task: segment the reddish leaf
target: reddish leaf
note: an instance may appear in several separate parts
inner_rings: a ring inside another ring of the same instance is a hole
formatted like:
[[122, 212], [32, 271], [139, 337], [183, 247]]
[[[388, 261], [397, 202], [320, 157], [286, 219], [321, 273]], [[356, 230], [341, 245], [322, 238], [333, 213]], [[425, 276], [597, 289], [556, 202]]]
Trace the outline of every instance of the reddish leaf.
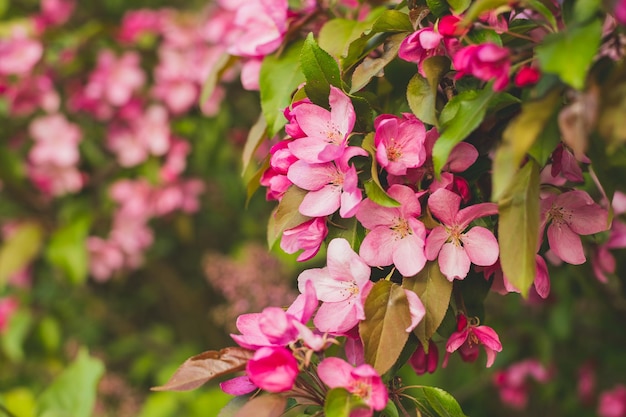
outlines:
[[152, 388], [153, 391], [184, 391], [196, 389], [208, 381], [217, 377], [243, 370], [249, 360], [255, 352], [238, 347], [230, 347], [217, 351], [208, 351], [192, 357], [186, 360], [177, 370], [167, 383], [161, 386]]
[[287, 400], [285, 397], [279, 395], [272, 394], [256, 397], [254, 398], [247, 403], [236, 413], [234, 417], [279, 417], [284, 413]]

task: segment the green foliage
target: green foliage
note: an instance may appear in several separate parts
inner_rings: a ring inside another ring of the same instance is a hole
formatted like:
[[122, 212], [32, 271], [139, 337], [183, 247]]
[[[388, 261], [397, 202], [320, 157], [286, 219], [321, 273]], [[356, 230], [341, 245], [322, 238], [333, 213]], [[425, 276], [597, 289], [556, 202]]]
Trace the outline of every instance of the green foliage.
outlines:
[[447, 57], [439, 56], [435, 56], [427, 59], [422, 63], [426, 79], [417, 72], [412, 78], [407, 88], [407, 99], [409, 106], [416, 117], [425, 123], [438, 126], [437, 95], [438, 91], [438, 87], [445, 73], [449, 71], [450, 67], [450, 61]]
[[87, 277], [88, 269], [88, 256], [86, 244], [86, 239], [90, 231], [92, 220], [90, 215], [83, 214], [73, 219], [71, 223], [57, 229], [52, 235], [49, 243], [46, 248], [46, 256], [50, 263], [63, 271], [73, 284], [80, 284], [84, 283]]
[[310, 100], [314, 103], [327, 108], [329, 107], [328, 100], [331, 85], [341, 89], [341, 79], [339, 69], [336, 62], [327, 52], [320, 48], [314, 38], [311, 32], [307, 37], [302, 47], [300, 64], [306, 80], [305, 90]]
[[42, 244], [43, 234], [42, 228], [37, 222], [31, 221], [27, 221], [18, 225], [16, 229], [9, 238], [5, 240], [0, 248], [0, 290], [4, 285], [8, 277], [21, 270], [27, 266], [35, 257], [38, 253]]
[[324, 408], [324, 413], [326, 417], [349, 417], [353, 411], [360, 409], [367, 409], [369, 408], [360, 397], [352, 394], [343, 388], [334, 388], [329, 391], [326, 397]]

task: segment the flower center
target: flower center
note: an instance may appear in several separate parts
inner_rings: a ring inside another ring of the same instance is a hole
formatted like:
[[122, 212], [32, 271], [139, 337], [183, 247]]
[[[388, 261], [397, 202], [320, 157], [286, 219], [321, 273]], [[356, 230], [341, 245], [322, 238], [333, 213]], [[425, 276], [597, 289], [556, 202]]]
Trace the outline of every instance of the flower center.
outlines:
[[327, 142], [332, 144], [339, 145], [343, 142], [343, 136], [340, 130], [335, 124], [331, 122], [327, 122], [325, 134]]
[[349, 391], [354, 394], [367, 401], [371, 395], [371, 386], [362, 381], [354, 381], [351, 385]]
[[553, 205], [548, 212], [548, 216], [552, 219], [553, 223], [559, 225], [566, 224], [570, 223], [573, 217], [573, 212], [563, 207], [559, 207]]
[[397, 145], [394, 138], [393, 137], [390, 141], [389, 145], [386, 149], [387, 159], [392, 162], [394, 162], [401, 158], [402, 154], [401, 148]]
[[391, 228], [395, 235], [395, 240], [402, 239], [414, 233], [410, 227], [408, 220], [403, 218], [396, 218], [392, 227]]
[[459, 226], [455, 225], [451, 227], [446, 227], [446, 229], [449, 235], [449, 241], [457, 246], [462, 246], [462, 241], [461, 239], [463, 235], [463, 231]]

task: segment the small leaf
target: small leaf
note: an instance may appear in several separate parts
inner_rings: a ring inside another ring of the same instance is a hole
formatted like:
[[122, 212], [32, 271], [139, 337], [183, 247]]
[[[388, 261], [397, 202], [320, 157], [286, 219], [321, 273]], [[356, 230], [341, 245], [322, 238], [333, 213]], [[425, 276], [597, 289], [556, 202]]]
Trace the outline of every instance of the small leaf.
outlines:
[[521, 113], [509, 123], [503, 133], [503, 141], [497, 150], [494, 158], [493, 177], [493, 186], [492, 201], [498, 201], [509, 187], [521, 163], [537, 138], [541, 133], [550, 119], [554, 114], [561, 99], [559, 90], [553, 90], [548, 95], [537, 101], [529, 101], [523, 104]]
[[448, 3], [444, 0], [426, 0], [426, 3], [431, 13], [437, 17], [440, 17], [444, 15], [449, 13], [449, 8]]
[[470, 6], [471, 0], [447, 0], [448, 3], [455, 15], [456, 14], [460, 14], [464, 12]]
[[352, 394], [343, 388], [334, 388], [327, 392], [324, 407], [324, 413], [325, 417], [350, 417], [352, 411], [359, 409], [369, 409], [369, 408], [360, 397]]
[[385, 407], [382, 411], [382, 415], [386, 416], [387, 417], [400, 417], [400, 415], [396, 405], [392, 400], [389, 400], [386, 405]]
[[409, 17], [407, 14], [396, 10], [386, 10], [375, 20], [372, 29], [372, 33], [395, 32], [413, 32], [414, 29]]
[[244, 369], [249, 359], [253, 356], [254, 352], [249, 350], [237, 347], [230, 347], [217, 351], [208, 351], [192, 357], [188, 359], [178, 368], [174, 374], [166, 384], [162, 386], [152, 388], [153, 391], [184, 391], [196, 389], [208, 381], [221, 376], [240, 371]]
[[9, 360], [13, 362], [21, 362], [24, 358], [24, 343], [29, 334], [30, 334], [33, 322], [33, 315], [29, 310], [19, 309], [11, 317], [7, 327], [0, 338], [0, 342], [2, 347], [2, 351]]
[[247, 396], [238, 396], [231, 399], [220, 411], [216, 417], [234, 417], [237, 412], [249, 401], [249, 395]]
[[404, 34], [397, 34], [389, 37], [385, 42], [382, 55], [379, 58], [371, 59], [366, 58], [362, 63], [357, 66], [352, 75], [352, 85], [350, 90], [350, 94], [360, 90], [368, 84], [370, 80], [384, 69], [384, 67], [396, 57], [401, 43], [405, 36]]
[[91, 417], [93, 414], [97, 391], [97, 385], [105, 369], [101, 361], [90, 356], [85, 349], [81, 349], [75, 361], [60, 374], [46, 389], [38, 399], [38, 417], [53, 416]]
[[528, 151], [528, 154], [536, 160], [541, 167], [545, 166], [556, 147], [561, 141], [561, 135], [559, 130], [557, 114], [555, 112], [547, 122], [544, 128], [540, 133], [531, 147]]
[[43, 235], [43, 231], [40, 225], [34, 222], [28, 221], [20, 224], [10, 237], [6, 239], [0, 248], [0, 288], [4, 285], [10, 276], [26, 267], [35, 257], [38, 253], [42, 243]]
[[546, 36], [541, 45], [537, 46], [536, 52], [542, 72], [556, 74], [566, 83], [579, 90], [584, 89], [588, 70], [598, 50], [602, 35], [602, 22], [596, 19], [583, 26], [569, 26], [565, 31]]
[[256, 397], [247, 402], [242, 408], [238, 410], [234, 417], [279, 417], [284, 413], [287, 403], [287, 399], [281, 395], [273, 394], [269, 394]]
[[49, 261], [64, 272], [72, 283], [76, 284], [80, 284], [84, 283], [87, 277], [89, 260], [89, 256], [85, 242], [89, 232], [92, 220], [90, 214], [84, 214], [74, 218], [70, 224], [60, 228], [53, 233], [46, 250], [46, 256]]
[[234, 65], [238, 60], [239, 58], [232, 56], [225, 52], [224, 51], [212, 67], [202, 87], [202, 90], [200, 96], [200, 106], [202, 107], [205, 102], [209, 100], [222, 76], [224, 72]]
[[312, 102], [328, 109], [328, 102], [331, 85], [336, 87], [341, 88], [341, 80], [338, 65], [334, 58], [325, 51], [319, 47], [314, 38], [310, 32], [305, 41], [301, 51], [301, 67], [306, 79], [305, 91]]
[[469, 136], [482, 122], [485, 116], [490, 100], [494, 97], [495, 93], [492, 88], [490, 83], [482, 90], [469, 90], [462, 92], [450, 100], [442, 110], [440, 118], [441, 134], [439, 138], [435, 143], [433, 150], [433, 158], [434, 168], [436, 175], [440, 174], [442, 168], [445, 164], [452, 149], [460, 142]]
[[281, 236], [284, 231], [297, 226], [309, 220], [310, 218], [299, 213], [299, 207], [307, 192], [294, 185], [292, 185], [287, 191], [272, 214], [270, 216], [270, 220], [268, 226], [268, 244], [270, 249]]
[[288, 48], [279, 56], [266, 56], [263, 61], [261, 68], [259, 77], [261, 106], [268, 125], [268, 136], [272, 137], [286, 124], [286, 120], [282, 113], [285, 108], [291, 104], [291, 95], [296, 88], [305, 81], [300, 65], [300, 52], [303, 44], [299, 42], [293, 44]]
[[243, 163], [242, 170], [242, 175], [245, 173], [258, 147], [266, 137], [267, 122], [263, 115], [260, 115], [258, 119], [248, 133], [247, 139], [243, 149], [242, 158]]
[[437, 330], [444, 318], [449, 305], [453, 285], [441, 272], [437, 261], [429, 261], [422, 270], [415, 277], [404, 277], [402, 284], [403, 288], [413, 291], [417, 294], [425, 308], [426, 312], [424, 317], [417, 326], [414, 331], [423, 346], [427, 349], [428, 342]]
[[500, 252], [500, 260], [503, 271], [509, 282], [525, 296], [534, 281], [536, 274], [536, 264], [535, 257], [537, 250], [540, 218], [539, 207], [539, 166], [531, 159], [526, 164], [516, 175], [511, 183], [511, 187], [506, 191], [498, 202], [499, 210], [498, 237]]
[[[348, 55], [351, 44], [360, 39], [364, 32], [372, 27], [372, 22], [351, 20], [352, 19], [333, 19], [325, 23], [318, 36], [318, 46], [340, 61]], [[364, 47], [366, 43], [366, 39], [362, 39], [362, 46]]]
[[525, 0], [524, 2], [525, 6], [529, 8], [534, 10], [543, 16], [550, 25], [554, 31], [558, 31], [558, 25], [555, 17], [553, 13], [539, 0]]
[[418, 73], [410, 80], [407, 89], [407, 100], [410, 108], [417, 118], [426, 123], [437, 126], [438, 125], [436, 105], [438, 86], [443, 76], [450, 69], [450, 61], [447, 57], [439, 56], [427, 58], [423, 63], [423, 67], [426, 78], [423, 77]]
[[449, 393], [439, 388], [433, 387], [423, 387], [422, 389], [425, 398], [429, 406], [441, 417], [466, 417], [456, 399]]
[[411, 325], [411, 318], [409, 310], [409, 303], [403, 288], [398, 285], [384, 279], [375, 283], [366, 300], [364, 308], [366, 317], [359, 325], [359, 331], [364, 343], [365, 361], [374, 367], [379, 374], [383, 374], [392, 367], [400, 355], [408, 339], [409, 334], [405, 330]]

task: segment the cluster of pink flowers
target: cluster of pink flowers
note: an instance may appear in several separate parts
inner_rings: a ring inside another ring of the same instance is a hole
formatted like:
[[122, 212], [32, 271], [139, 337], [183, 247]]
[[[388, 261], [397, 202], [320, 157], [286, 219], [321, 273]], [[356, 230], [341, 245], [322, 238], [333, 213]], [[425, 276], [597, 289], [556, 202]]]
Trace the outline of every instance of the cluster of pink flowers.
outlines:
[[544, 384], [548, 382], [551, 378], [551, 374], [547, 368], [535, 359], [527, 359], [510, 365], [506, 368], [496, 372], [493, 377], [493, 381], [498, 389], [501, 400], [504, 404], [516, 409], [523, 409], [526, 407], [530, 390], [530, 381], [533, 380], [537, 383]]

